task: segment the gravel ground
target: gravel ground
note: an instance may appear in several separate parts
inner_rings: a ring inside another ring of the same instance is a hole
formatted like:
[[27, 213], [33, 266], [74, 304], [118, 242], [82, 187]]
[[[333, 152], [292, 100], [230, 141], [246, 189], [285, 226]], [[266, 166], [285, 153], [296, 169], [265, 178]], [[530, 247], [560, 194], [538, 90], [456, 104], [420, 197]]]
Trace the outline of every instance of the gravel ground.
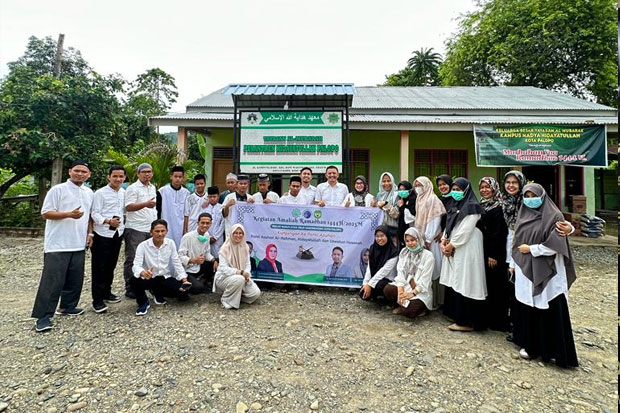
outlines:
[[[523, 412], [605, 412], [618, 410], [618, 331], [616, 321], [618, 300], [616, 248], [574, 247], [579, 278], [571, 290], [570, 309], [581, 368], [566, 371], [540, 362], [519, 360], [516, 349], [500, 332], [458, 333], [448, 331], [449, 322], [437, 312], [413, 322], [392, 315], [385, 306], [360, 301], [352, 290], [320, 289], [283, 292], [278, 288], [266, 291], [258, 304], [235, 311], [223, 310], [216, 295], [193, 297], [191, 301], [151, 309], [146, 317], [135, 317], [135, 302], [127, 300], [111, 305], [108, 314], [97, 315], [90, 308], [90, 277], [88, 269], [81, 304], [90, 310], [83, 316], [68, 318], [54, 317], [55, 327], [50, 333], [36, 334], [29, 316], [42, 268], [42, 239], [7, 238], [0, 240], [0, 404], [0, 412], [127, 411], [169, 412], [207, 411], [220, 412], [250, 411], [281, 412], [321, 411], [326, 412]], [[122, 285], [118, 276], [114, 288], [120, 293]]]

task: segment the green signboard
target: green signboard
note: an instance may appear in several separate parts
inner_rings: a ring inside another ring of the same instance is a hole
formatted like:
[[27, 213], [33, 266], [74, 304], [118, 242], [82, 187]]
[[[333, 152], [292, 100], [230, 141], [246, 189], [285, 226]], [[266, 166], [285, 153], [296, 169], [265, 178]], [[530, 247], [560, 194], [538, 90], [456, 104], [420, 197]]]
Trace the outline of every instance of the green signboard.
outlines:
[[320, 170], [331, 164], [342, 170], [342, 112], [334, 111], [249, 111], [240, 113], [241, 122], [240, 135], [241, 140], [240, 155], [240, 170], [245, 173], [274, 173], [285, 174], [298, 173], [301, 168], [306, 166]]
[[477, 165], [484, 167], [497, 167], [527, 165], [565, 165], [607, 167], [606, 126], [544, 125], [488, 126], [483, 125], [475, 126], [474, 131]]

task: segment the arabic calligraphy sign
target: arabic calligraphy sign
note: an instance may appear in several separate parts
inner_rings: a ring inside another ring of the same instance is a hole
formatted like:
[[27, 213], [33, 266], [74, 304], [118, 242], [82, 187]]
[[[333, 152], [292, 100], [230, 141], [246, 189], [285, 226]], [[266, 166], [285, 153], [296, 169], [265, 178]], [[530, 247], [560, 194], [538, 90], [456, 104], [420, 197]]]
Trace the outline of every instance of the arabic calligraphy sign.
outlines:
[[241, 120], [240, 167], [242, 173], [262, 173], [297, 174], [302, 167], [306, 166], [320, 170], [331, 164], [342, 170], [342, 112], [336, 111], [257, 111], [240, 113]]

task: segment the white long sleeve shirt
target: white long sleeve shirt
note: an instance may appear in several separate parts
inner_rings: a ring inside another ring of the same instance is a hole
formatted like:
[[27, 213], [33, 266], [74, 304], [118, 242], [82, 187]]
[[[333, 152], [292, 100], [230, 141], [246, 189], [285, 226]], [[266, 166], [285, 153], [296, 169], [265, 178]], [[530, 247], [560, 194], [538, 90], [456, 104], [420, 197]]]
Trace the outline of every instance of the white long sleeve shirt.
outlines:
[[[346, 206], [347, 201], [349, 201], [349, 207], [355, 207], [355, 201], [354, 196], [352, 193], [348, 193], [341, 205], [342, 206]], [[365, 196], [364, 201], [365, 207], [371, 207], [374, 199], [374, 196], [369, 193]]]
[[315, 195], [315, 202], [323, 201], [326, 206], [341, 206], [344, 200], [349, 192], [347, 185], [346, 185], [337, 181], [336, 185], [332, 186], [327, 182], [325, 182], [318, 185]]
[[542, 292], [538, 295], [533, 295], [533, 284], [523, 273], [520, 267], [515, 264], [515, 296], [518, 301], [530, 307], [545, 309], [549, 309], [549, 302], [561, 294], [565, 295], [568, 302], [568, 287], [564, 257], [555, 251], [541, 244], [534, 244], [530, 246], [530, 252], [533, 257], [546, 256], [554, 256], [554, 262], [556, 269], [556, 273], [548, 282]]
[[141, 271], [149, 270], [153, 272], [153, 277], [160, 276], [167, 278], [172, 277], [171, 266], [174, 271], [174, 276], [177, 280], [181, 280], [187, 277], [185, 270], [177, 252], [174, 241], [165, 237], [162, 244], [159, 248], [155, 246], [152, 238], [149, 238], [138, 245], [135, 256], [132, 269], [135, 278], [140, 278]]
[[[220, 255], [219, 260], [218, 268], [214, 276], [213, 292], [217, 292], [216, 286], [223, 280], [233, 275], [237, 274], [238, 269], [234, 267], [229, 264], [224, 256]], [[250, 260], [254, 258], [249, 257], [246, 264], [245, 268], [243, 270], [244, 272], [251, 273], [251, 265]]]
[[301, 191], [296, 197], [291, 195], [290, 192], [288, 195], [284, 195], [279, 199], [278, 203], [281, 204], [289, 204], [306, 205], [308, 204], [306, 196], [302, 195]]
[[[157, 219], [157, 211], [155, 207], [149, 208], [146, 207], [136, 211], [127, 211], [125, 223], [125, 227], [131, 229], [142, 232], [150, 232], [150, 226], [153, 221]], [[154, 184], [144, 185], [138, 180], [127, 188], [125, 195], [125, 208], [128, 204], [145, 202], [156, 199], [156, 188]]]
[[315, 197], [317, 189], [317, 187], [310, 184], [307, 188], [302, 185], [300, 189], [299, 195], [303, 196], [305, 199], [305, 204], [311, 205], [314, 204]]
[[[266, 197], [268, 199], [274, 203], [278, 203], [280, 196], [276, 193], [272, 191], [268, 191]], [[257, 192], [251, 196], [253, 197], [255, 203], [264, 203], [262, 194], [259, 192]]]
[[[113, 189], [110, 185], [106, 185], [95, 192], [91, 215], [94, 223], [94, 232], [103, 237], [112, 238], [117, 231], [120, 237], [123, 233], [125, 227], [124, 222], [125, 190], [121, 188], [117, 191]], [[116, 230], [110, 230], [109, 225], [103, 222], [111, 219], [115, 216], [120, 218], [120, 223]]]
[[386, 278], [391, 281], [393, 281], [397, 274], [397, 268], [398, 257], [394, 257], [386, 261], [383, 267], [376, 272], [374, 276], [371, 276], [370, 264], [369, 266], [368, 264], [363, 282], [363, 285], [369, 285], [373, 288], [375, 288], [378, 282], [382, 279]]
[[198, 216], [203, 212], [207, 212], [203, 206], [204, 204], [208, 204], [208, 195], [206, 191], [202, 196], [198, 195], [197, 193], [193, 193], [187, 196], [185, 200], [184, 211], [184, 216], [188, 218], [188, 232], [196, 229]]
[[[409, 300], [417, 299], [422, 301], [428, 309], [433, 309], [433, 304], [432, 279], [435, 259], [432, 253], [426, 249], [421, 252], [422, 256], [420, 262], [414, 274], [407, 274], [403, 266], [399, 265], [397, 269], [397, 274], [393, 284], [398, 287], [403, 287], [405, 292], [414, 292], [416, 295]], [[416, 285], [415, 289], [412, 289], [410, 283], [411, 279], [415, 281]]]
[[[180, 259], [187, 273], [194, 274], [200, 272], [200, 264], [190, 263], [190, 259], [195, 258], [202, 254], [206, 261], [212, 261], [214, 258], [211, 252], [211, 247], [209, 241], [201, 242], [198, 239], [198, 232], [195, 230], [187, 233], [182, 237], [181, 244], [178, 253]], [[208, 238], [208, 234], [204, 235]]]

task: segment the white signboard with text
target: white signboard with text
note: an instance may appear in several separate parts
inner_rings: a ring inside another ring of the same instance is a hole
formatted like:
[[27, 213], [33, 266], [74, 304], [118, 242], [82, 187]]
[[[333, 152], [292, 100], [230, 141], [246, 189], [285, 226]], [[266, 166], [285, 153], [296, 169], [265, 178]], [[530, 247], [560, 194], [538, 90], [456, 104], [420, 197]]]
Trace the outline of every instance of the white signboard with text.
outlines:
[[240, 113], [241, 124], [240, 131], [240, 170], [244, 173], [253, 173], [297, 174], [301, 168], [306, 166], [314, 169], [321, 170], [330, 165], [336, 166], [342, 172], [342, 111], [247, 111]]

